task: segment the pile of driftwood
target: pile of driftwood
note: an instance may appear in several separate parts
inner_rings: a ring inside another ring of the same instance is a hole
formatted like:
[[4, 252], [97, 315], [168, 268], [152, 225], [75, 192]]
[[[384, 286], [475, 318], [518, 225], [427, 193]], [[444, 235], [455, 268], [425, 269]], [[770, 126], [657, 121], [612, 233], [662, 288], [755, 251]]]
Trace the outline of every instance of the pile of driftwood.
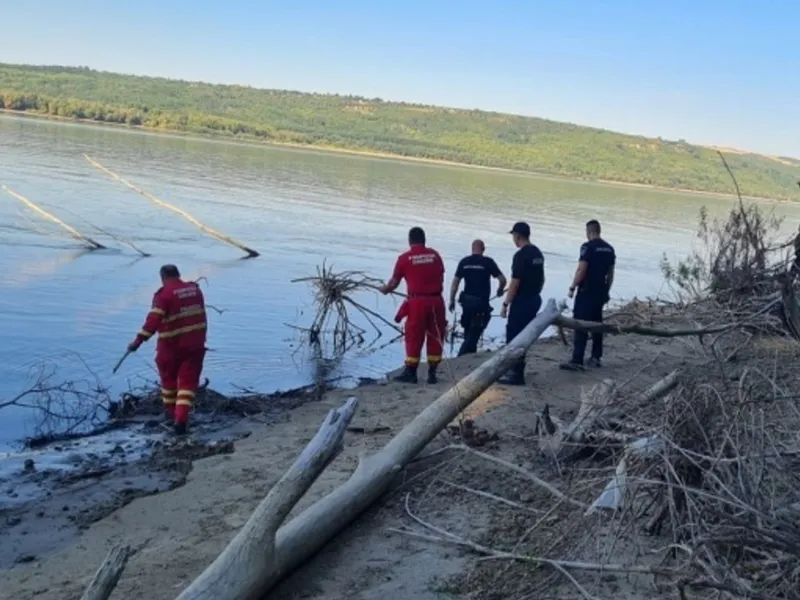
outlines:
[[708, 349], [707, 362], [673, 371], [642, 394], [633, 396], [618, 392], [614, 380], [605, 380], [583, 395], [577, 417], [567, 424], [545, 410], [538, 416], [538, 440], [541, 453], [557, 462], [561, 471], [587, 472], [586, 467], [599, 459], [617, 463], [603, 488], [574, 477], [561, 493], [575, 501], [572, 516], [563, 515], [563, 523], [574, 523], [595, 514], [600, 522], [589, 520], [585, 526], [603, 538], [629, 541], [637, 535], [653, 536], [659, 559], [641, 564], [583, 565], [586, 570], [627, 572], [659, 576], [661, 585], [676, 585], [683, 598], [687, 590], [711, 589], [732, 598], [800, 598], [800, 392], [795, 366], [800, 358], [800, 346], [793, 338], [757, 337], [742, 329], [730, 332]]

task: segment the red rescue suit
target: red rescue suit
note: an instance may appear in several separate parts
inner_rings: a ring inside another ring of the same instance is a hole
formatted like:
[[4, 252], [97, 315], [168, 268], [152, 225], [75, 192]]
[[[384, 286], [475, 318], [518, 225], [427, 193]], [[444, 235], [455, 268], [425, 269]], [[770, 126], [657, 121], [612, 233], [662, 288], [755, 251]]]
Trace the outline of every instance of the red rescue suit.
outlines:
[[137, 335], [133, 345], [137, 347], [158, 333], [156, 361], [161, 382], [162, 401], [167, 414], [175, 419], [175, 425], [186, 425], [200, 379], [206, 348], [207, 324], [203, 293], [195, 282], [184, 282], [177, 278], [168, 281], [153, 296], [152, 307], [141, 330]]
[[408, 301], [406, 299], [400, 306], [393, 320], [397, 323], [399, 323], [409, 315]]
[[405, 363], [407, 367], [416, 368], [420, 361], [423, 343], [426, 345], [427, 362], [431, 365], [438, 365], [442, 359], [443, 342], [446, 334], [446, 315], [444, 299], [442, 295], [444, 286], [444, 264], [438, 252], [422, 244], [412, 244], [409, 249], [398, 257], [392, 277], [396, 281], [406, 280], [408, 297], [407, 302], [407, 317], [404, 329], [406, 356]]

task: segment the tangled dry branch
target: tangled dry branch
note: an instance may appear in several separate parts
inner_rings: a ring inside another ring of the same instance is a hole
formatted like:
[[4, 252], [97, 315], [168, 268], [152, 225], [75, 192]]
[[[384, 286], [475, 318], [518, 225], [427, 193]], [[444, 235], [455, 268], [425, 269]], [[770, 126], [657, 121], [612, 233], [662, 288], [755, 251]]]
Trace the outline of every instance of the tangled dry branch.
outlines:
[[26, 444], [31, 447], [38, 446], [53, 440], [79, 436], [102, 426], [107, 421], [110, 398], [108, 389], [104, 386], [99, 377], [78, 355], [74, 355], [86, 373], [85, 377], [62, 381], [58, 376], [59, 369], [55, 364], [45, 361], [33, 368], [29, 375], [29, 382], [21, 392], [10, 398], [0, 401], [0, 409], [15, 407], [33, 411], [34, 418], [32, 436], [26, 440]]
[[[388, 328], [402, 335], [402, 330], [375, 311], [356, 300], [358, 294], [366, 292], [377, 292], [381, 286], [382, 282], [359, 271], [336, 272], [324, 263], [317, 270], [317, 276], [295, 279], [291, 283], [309, 283], [314, 291], [315, 316], [311, 326], [300, 328], [306, 335], [310, 346], [320, 346], [328, 337], [333, 346], [334, 356], [341, 356], [350, 349], [356, 347], [371, 346], [383, 335], [384, 329]], [[364, 322], [360, 324], [354, 320], [355, 316]], [[373, 334], [369, 339], [370, 328]]]

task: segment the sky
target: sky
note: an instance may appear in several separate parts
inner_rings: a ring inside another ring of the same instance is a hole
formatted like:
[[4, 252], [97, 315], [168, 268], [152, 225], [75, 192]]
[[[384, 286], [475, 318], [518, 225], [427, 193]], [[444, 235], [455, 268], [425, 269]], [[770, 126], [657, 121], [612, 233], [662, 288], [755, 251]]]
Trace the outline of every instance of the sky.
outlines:
[[117, 72], [315, 92], [326, 92], [529, 115], [631, 133], [800, 158], [800, 46], [797, 42], [800, 19], [800, 0], [638, 0], [545, 0], [479, 2], [467, 0], [309, 0], [279, 1], [142, 0], [31, 0], [7, 3], [0, 12], [0, 62], [84, 66]]

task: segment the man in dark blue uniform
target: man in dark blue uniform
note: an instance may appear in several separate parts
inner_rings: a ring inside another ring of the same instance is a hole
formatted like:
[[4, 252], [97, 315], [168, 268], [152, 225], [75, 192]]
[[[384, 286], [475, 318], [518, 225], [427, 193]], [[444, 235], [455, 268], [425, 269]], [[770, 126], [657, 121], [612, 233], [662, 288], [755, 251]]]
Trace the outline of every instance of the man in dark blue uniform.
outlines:
[[497, 297], [502, 296], [506, 285], [506, 279], [494, 260], [484, 255], [485, 247], [483, 241], [478, 239], [472, 242], [472, 254], [464, 258], [459, 263], [450, 290], [449, 310], [454, 313], [457, 294], [462, 278], [464, 282], [464, 290], [459, 296], [458, 300], [462, 308], [461, 324], [464, 330], [464, 341], [457, 356], [477, 352], [477, 346], [481, 336], [490, 320], [492, 308], [490, 304], [491, 294], [491, 277], [497, 278], [499, 283]]
[[[586, 236], [588, 241], [581, 246], [579, 261], [568, 295], [570, 299], [575, 295], [573, 312], [574, 318], [587, 321], [602, 322], [603, 316], [603, 307], [610, 299], [610, 290], [613, 283], [616, 258], [614, 248], [601, 238], [601, 227], [598, 221], [592, 220], [586, 223]], [[588, 340], [588, 332], [574, 330], [573, 353], [571, 360], [561, 364], [560, 368], [565, 370], [580, 371], [584, 369], [584, 356]], [[591, 366], [600, 367], [603, 349], [603, 333], [593, 333], [591, 357], [588, 362]]]
[[[539, 248], [530, 242], [530, 226], [524, 222], [516, 222], [510, 232], [514, 243], [518, 249], [513, 258], [511, 279], [501, 313], [501, 317], [508, 318], [506, 330], [506, 343], [510, 342], [535, 318], [542, 304], [541, 293], [545, 280], [543, 255]], [[523, 356], [509, 372], [499, 382], [509, 385], [524, 385], [525, 356]]]

